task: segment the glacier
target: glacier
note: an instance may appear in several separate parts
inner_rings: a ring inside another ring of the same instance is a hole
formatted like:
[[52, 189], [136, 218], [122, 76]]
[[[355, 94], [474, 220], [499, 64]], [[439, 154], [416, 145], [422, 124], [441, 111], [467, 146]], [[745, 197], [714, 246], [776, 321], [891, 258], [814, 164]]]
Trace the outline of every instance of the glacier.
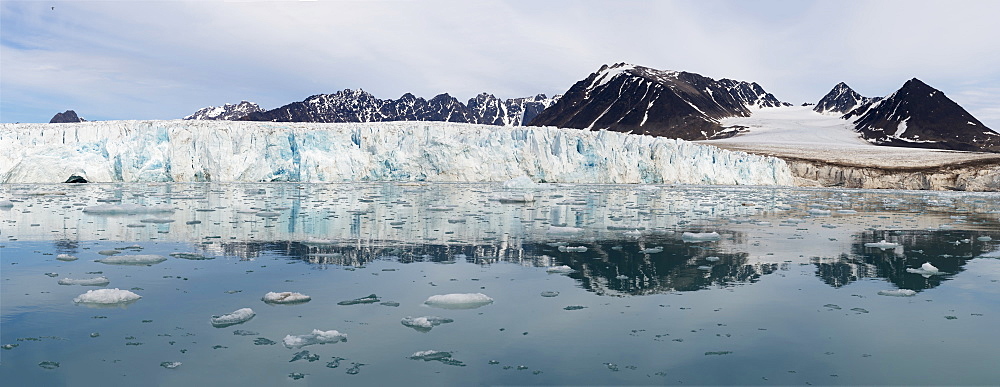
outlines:
[[77, 174], [90, 182], [264, 182], [281, 181], [306, 182], [384, 181], [498, 182], [526, 176], [536, 182], [563, 183], [604, 183], [766, 185], [793, 185], [793, 176], [787, 164], [780, 159], [665, 138], [605, 131], [592, 131], [546, 127], [508, 127], [440, 122], [300, 123], [160, 120], [135, 121], [131, 120], [52, 124], [0, 124], [0, 183], [60, 183]]

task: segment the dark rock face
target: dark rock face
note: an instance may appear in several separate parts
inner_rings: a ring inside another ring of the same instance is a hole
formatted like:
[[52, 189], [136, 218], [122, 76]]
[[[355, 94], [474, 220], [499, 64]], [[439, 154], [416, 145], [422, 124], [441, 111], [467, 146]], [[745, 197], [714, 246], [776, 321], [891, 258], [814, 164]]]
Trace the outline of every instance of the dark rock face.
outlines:
[[839, 83], [817, 103], [813, 110], [820, 113], [828, 114], [843, 115], [848, 113], [860, 106], [870, 103], [873, 99], [862, 96], [849, 87], [845, 82]]
[[718, 123], [723, 117], [750, 116], [750, 107], [775, 107], [785, 105], [770, 94], [765, 92], [758, 84], [724, 79], [717, 81], [694, 73], [666, 71], [625, 64], [601, 67], [601, 69], [573, 85], [557, 103], [542, 112], [530, 124], [534, 126], [552, 126], [585, 129], [602, 129], [692, 140], [730, 137], [738, 132], [736, 128], [724, 128]]
[[246, 101], [242, 101], [235, 105], [231, 104], [227, 104], [218, 107], [212, 106], [200, 109], [193, 114], [183, 118], [186, 120], [237, 120], [252, 113], [262, 112], [265, 111], [255, 103]]
[[252, 113], [240, 119], [253, 121], [300, 122], [374, 122], [397, 121], [435, 121], [497, 125], [522, 125], [530, 120], [547, 107], [554, 103], [555, 98], [548, 98], [543, 94], [533, 97], [501, 100], [490, 94], [483, 93], [469, 100], [467, 105], [446, 93], [438, 95], [429, 100], [407, 93], [396, 100], [381, 100], [362, 90], [353, 90], [347, 89], [336, 93], [315, 95], [301, 102], [292, 103], [273, 110]]
[[62, 113], [58, 113], [51, 119], [49, 123], [65, 123], [84, 122], [87, 121], [77, 116], [76, 112], [72, 110], [68, 110]]
[[89, 181], [85, 178], [81, 176], [73, 174], [63, 183], [88, 183]]
[[915, 78], [908, 81], [898, 90], [886, 98], [865, 104], [844, 115], [844, 119], [853, 120], [857, 131], [868, 141], [880, 145], [972, 151], [1000, 152], [1000, 134], [987, 127], [940, 91]]

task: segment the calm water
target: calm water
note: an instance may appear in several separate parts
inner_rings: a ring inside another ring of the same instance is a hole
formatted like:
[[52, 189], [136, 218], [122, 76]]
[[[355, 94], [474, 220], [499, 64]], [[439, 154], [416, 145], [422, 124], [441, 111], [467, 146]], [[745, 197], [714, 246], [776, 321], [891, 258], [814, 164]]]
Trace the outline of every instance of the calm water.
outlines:
[[[1000, 195], [901, 191], [811, 190], [740, 187], [613, 186], [552, 185], [521, 191], [494, 184], [385, 184], [0, 185], [0, 198], [13, 206], [0, 208], [0, 283], [2, 290], [0, 377], [4, 385], [193, 385], [766, 384], [994, 384], [1000, 380], [997, 352], [1000, 342]], [[125, 288], [143, 297], [135, 302], [99, 307], [73, 303], [74, 298], [92, 289]], [[494, 302], [470, 309], [435, 308], [423, 304], [430, 296], [482, 292]], [[282, 345], [286, 335], [307, 335], [315, 329], [345, 333], [347, 341], [293, 348]], [[167, 260], [150, 265], [113, 265], [95, 261], [111, 255], [161, 255]], [[306, 293], [312, 301], [291, 305], [268, 305], [260, 299], [271, 291]], [[242, 324], [216, 328], [210, 318], [249, 307], [257, 314]], [[400, 323], [405, 317], [437, 316], [454, 321], [417, 330]], [[59, 285], [60, 278], [82, 279], [108, 277], [108, 286]], [[92, 213], [95, 205], [118, 206], [126, 213]], [[878, 294], [901, 289], [916, 291], [908, 298]], [[174, 212], [140, 213], [160, 204], [167, 204]], [[864, 246], [884, 240], [899, 246], [885, 249]], [[431, 350], [448, 353], [413, 359], [414, 353]], [[374, 294], [376, 302], [339, 305]], [[913, 272], [927, 262], [939, 272]], [[193, 253], [205, 258], [196, 260], [171, 253]]]

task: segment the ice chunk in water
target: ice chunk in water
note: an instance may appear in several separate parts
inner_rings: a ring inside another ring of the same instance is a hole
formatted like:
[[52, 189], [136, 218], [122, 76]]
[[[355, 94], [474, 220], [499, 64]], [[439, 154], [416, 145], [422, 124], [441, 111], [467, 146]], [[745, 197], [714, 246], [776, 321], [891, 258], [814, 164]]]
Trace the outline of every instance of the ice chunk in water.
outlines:
[[522, 175], [506, 181], [502, 185], [506, 188], [517, 189], [531, 189], [539, 187], [532, 179], [524, 175]]
[[661, 246], [655, 246], [657, 247], [645, 248], [640, 250], [639, 253], [644, 254], [655, 254], [660, 253], [664, 251], [664, 248]]
[[57, 260], [64, 261], [74, 261], [78, 259], [78, 258], [72, 255], [66, 254], [58, 254], [56, 258]]
[[268, 292], [262, 299], [265, 303], [278, 304], [291, 304], [302, 303], [310, 301], [312, 297], [296, 292]]
[[75, 303], [89, 304], [103, 304], [108, 305], [129, 303], [138, 300], [142, 296], [127, 290], [121, 290], [117, 288], [112, 289], [101, 289], [91, 290], [78, 296], [74, 300]]
[[183, 363], [174, 361], [175, 362], [161, 362], [160, 366], [169, 369], [175, 369], [181, 365]]
[[450, 323], [454, 321], [453, 319], [446, 318], [435, 316], [429, 316], [415, 317], [407, 316], [401, 320], [401, 324], [422, 332], [428, 332], [435, 326], [446, 323]]
[[295, 336], [291, 335], [287, 335], [283, 340], [283, 344], [288, 348], [300, 348], [308, 345], [334, 343], [345, 341], [347, 340], [346, 335], [334, 330], [324, 331], [315, 329], [309, 334]]
[[455, 294], [435, 295], [428, 298], [424, 304], [433, 307], [448, 309], [471, 309], [480, 307], [492, 303], [493, 299], [482, 293], [473, 293], [459, 294]]
[[63, 285], [70, 285], [93, 286], [105, 286], [110, 283], [109, 279], [103, 276], [98, 277], [82, 279], [78, 279], [64, 278], [58, 281], [58, 284]]
[[461, 366], [466, 366], [463, 362], [453, 359], [451, 353], [444, 351], [429, 350], [425, 351], [414, 352], [409, 358], [409, 359], [413, 360], [434, 361], [438, 361], [448, 365]]
[[231, 313], [222, 315], [213, 315], [211, 319], [212, 325], [217, 328], [222, 328], [243, 323], [252, 319], [255, 315], [254, 311], [250, 308], [241, 308]]
[[942, 272], [937, 268], [928, 262], [926, 262], [919, 268], [907, 268], [906, 271], [910, 273], [920, 274], [926, 278], [935, 275], [943, 275], [948, 273]]
[[897, 243], [887, 242], [886, 240], [882, 240], [879, 242], [871, 242], [863, 244], [867, 248], [878, 248], [884, 250], [888, 249], [892, 249], [902, 246]]
[[559, 295], [559, 292], [555, 291], [544, 291], [539, 294], [543, 297], [555, 297]]
[[558, 246], [558, 250], [561, 252], [585, 252], [589, 249], [585, 246]]
[[555, 273], [559, 274], [566, 273], [571, 273], [576, 271], [569, 266], [565, 265], [559, 265], [561, 266], [556, 266], [547, 268], [546, 271], [548, 273]]
[[112, 204], [101, 204], [83, 208], [83, 213], [103, 215], [126, 214], [166, 213], [171, 213], [175, 211], [173, 207], [167, 204], [162, 204], [150, 206], [146, 206], [134, 204], [122, 204], [118, 205]]
[[716, 232], [695, 233], [693, 232], [684, 232], [682, 235], [682, 240], [686, 242], [714, 241], [721, 239], [721, 235]]
[[205, 257], [204, 255], [196, 253], [178, 252], [168, 254], [171, 256], [177, 258], [191, 260], [208, 260], [215, 259], [212, 257]]
[[106, 264], [121, 265], [150, 265], [160, 263], [167, 260], [165, 257], [158, 255], [117, 255], [97, 260], [95, 261]]
[[340, 305], [348, 305], [365, 304], [376, 303], [380, 301], [376, 294], [370, 294], [370, 295], [363, 297], [351, 300], [341, 301], [336, 304]]
[[908, 297], [916, 295], [916, 291], [908, 289], [896, 289], [892, 290], [883, 290], [878, 292], [879, 295], [889, 296], [902, 297]]

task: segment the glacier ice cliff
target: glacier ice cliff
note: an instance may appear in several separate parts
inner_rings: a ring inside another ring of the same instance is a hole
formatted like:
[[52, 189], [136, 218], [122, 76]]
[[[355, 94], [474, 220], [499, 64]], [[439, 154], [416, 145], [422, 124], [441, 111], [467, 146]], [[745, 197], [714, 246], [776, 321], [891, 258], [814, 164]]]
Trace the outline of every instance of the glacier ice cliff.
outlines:
[[246, 182], [277, 181], [321, 182], [356, 181], [450, 181], [473, 182], [503, 181], [525, 175], [539, 182], [586, 183], [664, 183], [752, 185], [792, 185], [793, 177], [787, 164], [780, 159], [743, 153], [679, 140], [605, 131], [591, 131], [545, 127], [509, 127], [435, 122], [315, 123], [228, 122], [171, 120], [167, 121], [113, 121], [64, 124], [0, 124], [0, 183], [51, 183], [64, 181], [73, 174], [92, 182], [141, 182], [208, 181]]

